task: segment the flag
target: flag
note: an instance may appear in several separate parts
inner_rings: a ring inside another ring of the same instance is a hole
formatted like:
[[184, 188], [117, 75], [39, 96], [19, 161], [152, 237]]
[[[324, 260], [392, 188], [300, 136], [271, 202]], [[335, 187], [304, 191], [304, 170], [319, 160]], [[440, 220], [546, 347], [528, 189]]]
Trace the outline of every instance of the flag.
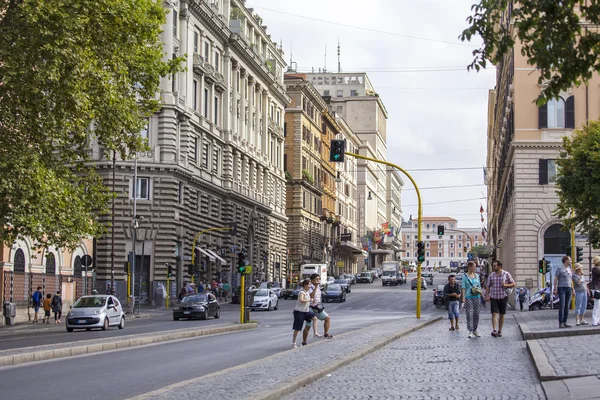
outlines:
[[484, 218], [482, 214], [481, 218], [481, 222], [484, 222]]
[[480, 213], [484, 213], [484, 209], [482, 205], [480, 205]]

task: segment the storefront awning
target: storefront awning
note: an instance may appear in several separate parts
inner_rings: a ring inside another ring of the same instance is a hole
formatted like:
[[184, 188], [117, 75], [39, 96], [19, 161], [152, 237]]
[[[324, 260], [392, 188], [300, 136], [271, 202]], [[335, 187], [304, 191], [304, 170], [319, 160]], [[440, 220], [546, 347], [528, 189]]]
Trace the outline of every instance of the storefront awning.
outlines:
[[215, 261], [215, 256], [204, 249], [200, 248], [197, 249], [203, 254], [208, 257], [210, 261]]
[[341, 243], [341, 248], [350, 250], [354, 253], [355, 252], [361, 253], [362, 252], [362, 248], [359, 247], [359, 246], [352, 242], [348, 241], [344, 241], [342, 242]]
[[369, 251], [370, 254], [380, 255], [385, 254], [385, 255], [389, 255], [393, 254], [393, 252], [392, 250], [377, 249]]
[[221, 263], [222, 264], [226, 265], [227, 263], [227, 262], [213, 251], [208, 249], [204, 249], [209, 253], [212, 254], [214, 258], [220, 261]]

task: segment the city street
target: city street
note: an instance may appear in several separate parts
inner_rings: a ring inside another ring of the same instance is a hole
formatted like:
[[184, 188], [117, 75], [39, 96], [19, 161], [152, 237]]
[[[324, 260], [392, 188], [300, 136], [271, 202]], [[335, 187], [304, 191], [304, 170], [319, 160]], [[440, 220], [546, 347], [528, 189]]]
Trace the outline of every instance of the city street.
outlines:
[[[291, 339], [291, 313], [297, 301], [280, 299], [279, 310], [270, 312], [251, 312], [251, 319], [260, 321], [258, 329], [177, 341], [169, 343], [60, 359], [2, 368], [0, 376], [0, 384], [4, 389], [3, 394], [9, 398], [18, 398], [29, 393], [45, 393], [44, 399], [83, 398], [121, 399], [137, 395], [178, 382], [218, 371], [284, 351], [289, 350]], [[337, 335], [396, 318], [414, 316], [415, 310], [416, 291], [412, 291], [409, 284], [383, 287], [379, 279], [372, 284], [355, 284], [345, 303], [328, 303], [324, 305], [332, 318], [332, 334]], [[107, 332], [98, 331], [73, 333], [52, 330], [34, 335], [21, 333], [8, 336], [0, 336], [0, 345], [5, 349], [51, 343], [60, 343], [127, 334], [155, 332], [179, 328], [237, 321], [239, 317], [239, 305], [223, 304], [220, 320], [196, 321], [173, 321], [168, 312], [149, 319], [140, 319], [130, 322], [124, 330], [111, 329]], [[432, 289], [423, 292], [422, 314], [438, 315], [442, 312], [432, 305]], [[77, 379], [80, 373], [92, 367], [94, 379]], [[436, 285], [445, 281], [445, 275], [436, 275]], [[33, 375], [44, 379], [30, 379]], [[309, 342], [316, 340], [310, 336]]]

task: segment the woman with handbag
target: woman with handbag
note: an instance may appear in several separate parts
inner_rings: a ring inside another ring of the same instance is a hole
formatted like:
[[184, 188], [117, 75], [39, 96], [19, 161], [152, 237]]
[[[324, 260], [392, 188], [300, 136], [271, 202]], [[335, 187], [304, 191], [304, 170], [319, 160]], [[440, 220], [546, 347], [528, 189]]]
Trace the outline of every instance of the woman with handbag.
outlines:
[[462, 279], [462, 300], [465, 306], [467, 321], [467, 326], [469, 333], [468, 338], [480, 337], [480, 336], [477, 330], [479, 322], [481, 303], [481, 295], [482, 293], [479, 275], [475, 273], [476, 264], [470, 260], [467, 265], [467, 272]]
[[578, 263], [574, 264], [575, 270], [573, 274], [573, 282], [575, 294], [576, 303], [575, 307], [576, 317], [576, 326], [584, 325], [588, 325], [588, 321], [585, 321], [584, 316], [586, 310], [587, 304], [587, 295], [588, 289], [586, 285], [585, 278], [582, 265]]
[[594, 268], [592, 268], [592, 275], [590, 285], [591, 294], [594, 299], [594, 305], [592, 313], [592, 325], [596, 326], [600, 325], [600, 256], [593, 257]]

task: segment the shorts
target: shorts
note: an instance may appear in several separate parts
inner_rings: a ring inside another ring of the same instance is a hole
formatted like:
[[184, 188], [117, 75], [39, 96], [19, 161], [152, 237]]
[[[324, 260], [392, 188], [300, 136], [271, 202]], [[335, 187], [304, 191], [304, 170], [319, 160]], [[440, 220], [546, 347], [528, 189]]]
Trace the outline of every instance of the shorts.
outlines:
[[[324, 310], [317, 314], [314, 314], [313, 312], [313, 316], [315, 316], [321, 321], [325, 320], [329, 316]], [[311, 325], [312, 327], [312, 318], [310, 318], [310, 319], [306, 321], [306, 325], [310, 327]]]
[[38, 303], [34, 303], [33, 305], [35, 313], [39, 313], [38, 312], [40, 308], [40, 304]]
[[[314, 314], [311, 312], [305, 312], [294, 310], [293, 313], [294, 317], [293, 326], [293, 330], [296, 331], [301, 331], [303, 328], [304, 322], [309, 321], [313, 318]], [[307, 327], [308, 325], [309, 327], [308, 322], [307, 322]]]
[[502, 299], [494, 299], [492, 298], [490, 302], [491, 304], [491, 312], [492, 314], [496, 314], [498, 313], [502, 315], [506, 314], [507, 303], [507, 299], [506, 297]]
[[51, 313], [50, 310], [45, 310], [44, 313], [45, 317], [50, 317]]
[[460, 303], [457, 299], [456, 301], [449, 301], [448, 304], [448, 319], [452, 320], [453, 319], [458, 319], [459, 317]]

